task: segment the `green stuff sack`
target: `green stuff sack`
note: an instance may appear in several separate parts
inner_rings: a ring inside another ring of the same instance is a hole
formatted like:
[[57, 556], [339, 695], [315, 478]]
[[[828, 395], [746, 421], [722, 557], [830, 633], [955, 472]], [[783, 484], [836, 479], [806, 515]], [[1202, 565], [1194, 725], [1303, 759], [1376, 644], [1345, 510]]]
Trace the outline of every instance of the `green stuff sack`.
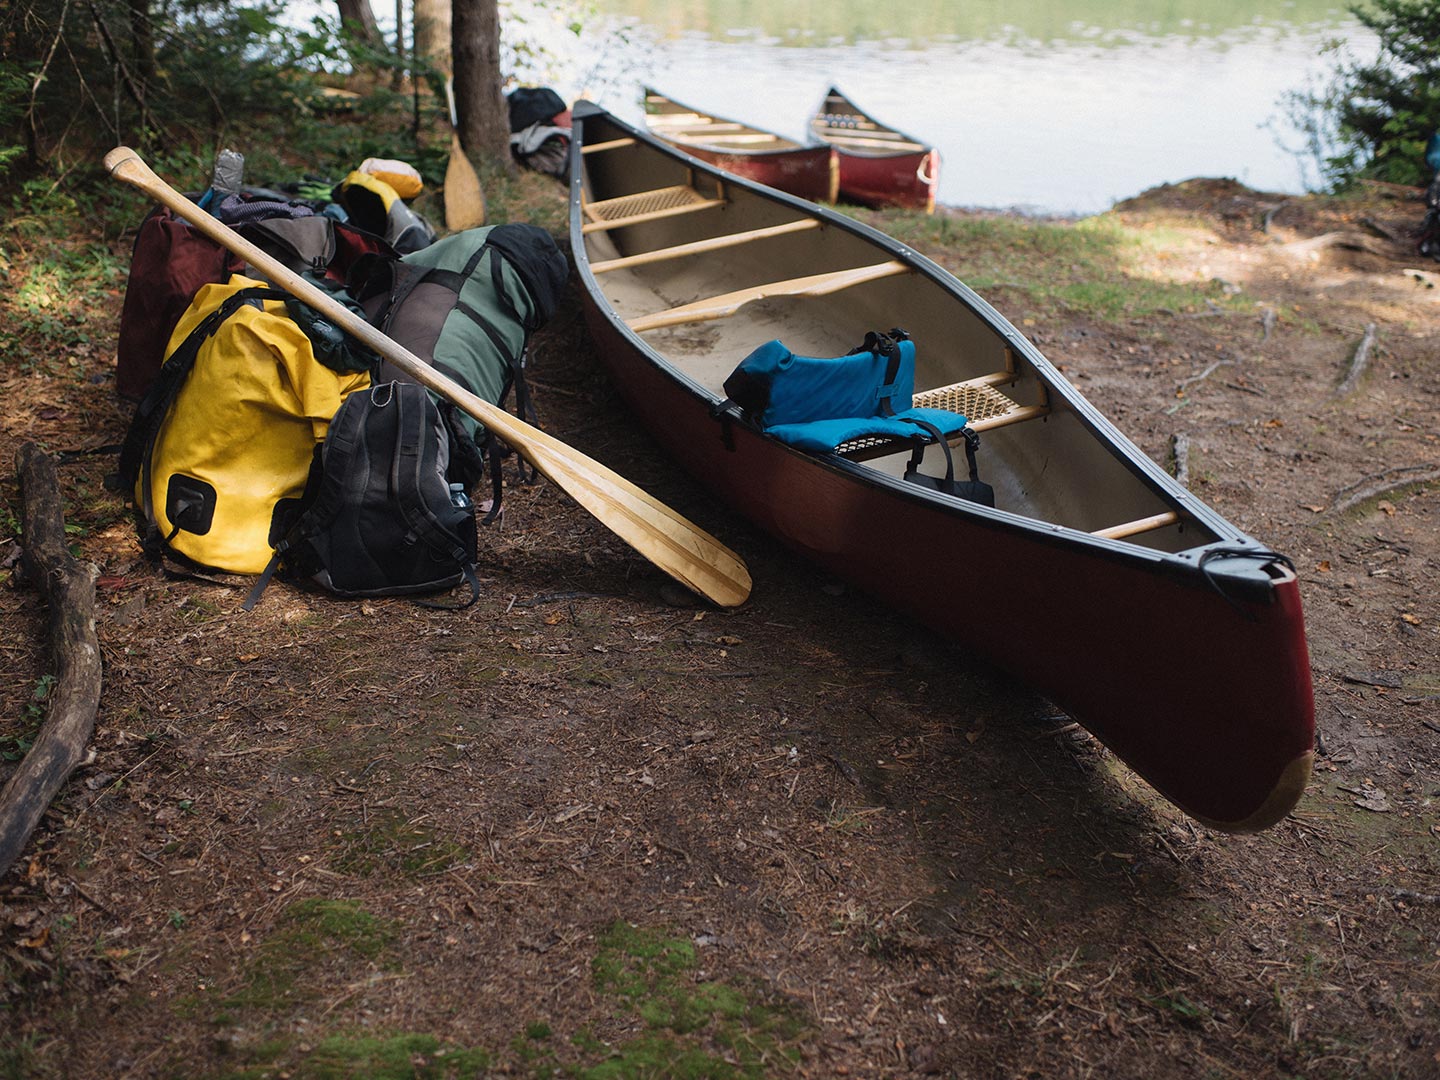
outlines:
[[368, 373], [337, 373], [316, 360], [310, 340], [286, 312], [284, 294], [260, 282], [234, 274], [228, 283], [203, 286], [175, 329], [160, 374], [138, 408], [120, 456], [120, 481], [134, 496], [146, 549], [155, 557], [172, 552], [200, 566], [236, 573], [259, 574], [272, 555], [272, 534], [286, 518], [285, 508], [302, 496], [314, 452], [346, 394], [369, 385]]
[[[516, 413], [526, 419], [534, 419], [523, 381], [524, 355], [530, 336], [553, 316], [568, 275], [568, 262], [548, 232], [534, 225], [511, 223], [461, 231], [398, 260], [369, 257], [358, 262], [349, 280], [349, 292], [361, 303], [370, 321], [394, 340], [487, 402], [501, 404], [513, 386]], [[397, 379], [409, 381], [404, 374], [384, 364], [378, 381]], [[484, 441], [479, 427], [470, 417], [463, 417], [464, 426], [477, 441]]]

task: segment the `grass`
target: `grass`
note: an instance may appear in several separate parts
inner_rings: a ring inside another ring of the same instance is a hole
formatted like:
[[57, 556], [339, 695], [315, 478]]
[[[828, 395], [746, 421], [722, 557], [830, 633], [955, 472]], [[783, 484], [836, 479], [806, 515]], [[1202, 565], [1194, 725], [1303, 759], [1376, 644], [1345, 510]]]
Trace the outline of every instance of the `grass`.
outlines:
[[1245, 301], [1226, 295], [1220, 282], [1179, 284], [1152, 279], [1137, 270], [1139, 259], [1150, 251], [1174, 244], [1176, 239], [1162, 231], [1131, 229], [1104, 215], [1073, 222], [1052, 222], [1006, 217], [965, 217], [944, 213], [934, 215], [889, 212], [884, 217], [884, 230], [896, 239], [931, 257], [985, 297], [1000, 290], [1020, 291], [1030, 303], [1032, 317], [1037, 320], [1067, 312], [1111, 321], [1139, 318], [1159, 313], [1204, 310], [1208, 304], [1239, 307]]
[[46, 183], [30, 180], [12, 197], [12, 211], [0, 240], [0, 362], [26, 372], [38, 370], [84, 378], [88, 360], [109, 361], [109, 313], [116, 303], [115, 293], [125, 280], [126, 266], [106, 245], [77, 241], [75, 237], [83, 232], [83, 208], [74, 198]]

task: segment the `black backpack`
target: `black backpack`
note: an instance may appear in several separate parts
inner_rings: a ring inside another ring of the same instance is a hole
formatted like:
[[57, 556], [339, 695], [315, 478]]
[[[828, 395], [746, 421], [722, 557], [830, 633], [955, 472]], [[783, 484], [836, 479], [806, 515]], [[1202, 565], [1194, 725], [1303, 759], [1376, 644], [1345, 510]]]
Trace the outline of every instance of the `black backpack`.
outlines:
[[278, 568], [291, 580], [309, 580], [338, 595], [355, 597], [442, 592], [466, 580], [472, 592], [464, 608], [478, 599], [476, 513], [462, 483], [450, 480], [453, 433], [426, 389], [417, 383], [389, 382], [350, 394], [334, 416], [325, 440], [317, 449], [305, 490], [293, 512], [277, 524], [272, 540], [275, 555], [245, 602], [244, 609], [251, 609]]

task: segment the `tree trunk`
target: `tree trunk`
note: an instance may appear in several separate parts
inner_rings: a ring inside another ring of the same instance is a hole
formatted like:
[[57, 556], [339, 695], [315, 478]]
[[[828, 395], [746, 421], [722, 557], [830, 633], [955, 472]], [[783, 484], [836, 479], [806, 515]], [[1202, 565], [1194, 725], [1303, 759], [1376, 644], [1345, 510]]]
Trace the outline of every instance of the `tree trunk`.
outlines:
[[413, 48], [417, 63], [424, 62], [448, 77], [452, 72], [451, 53], [452, 24], [450, 0], [413, 0]]
[[156, 61], [154, 45], [153, 19], [149, 0], [128, 0], [131, 31], [131, 45], [135, 78], [148, 99], [148, 93], [156, 78]]
[[503, 79], [500, 67], [500, 40], [498, 0], [453, 0], [452, 50], [455, 70], [454, 84], [459, 135], [469, 157], [482, 158], [495, 168], [511, 171], [514, 167], [509, 147], [508, 111], [503, 92]]
[[357, 40], [371, 46], [380, 46], [381, 40], [378, 25], [369, 0], [336, 0], [342, 26]]

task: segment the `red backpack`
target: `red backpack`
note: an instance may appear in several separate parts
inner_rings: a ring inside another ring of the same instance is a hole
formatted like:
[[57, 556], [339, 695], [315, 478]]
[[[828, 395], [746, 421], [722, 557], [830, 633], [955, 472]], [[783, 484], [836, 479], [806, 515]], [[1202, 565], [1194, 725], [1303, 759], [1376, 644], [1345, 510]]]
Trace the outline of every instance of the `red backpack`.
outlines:
[[[245, 262], [167, 210], [159, 207], [146, 216], [137, 233], [118, 334], [116, 368], [116, 390], [121, 396], [140, 401], [160, 370], [171, 335], [198, 290], [207, 284], [224, 282], [245, 268]], [[327, 279], [342, 285], [351, 265], [362, 255], [373, 253], [395, 258], [395, 253], [382, 238], [319, 214], [303, 203], [288, 203], [280, 200], [231, 196], [221, 208], [238, 199], [244, 201], [222, 215], [222, 220], [238, 221], [237, 231], [297, 272], [323, 270]]]

